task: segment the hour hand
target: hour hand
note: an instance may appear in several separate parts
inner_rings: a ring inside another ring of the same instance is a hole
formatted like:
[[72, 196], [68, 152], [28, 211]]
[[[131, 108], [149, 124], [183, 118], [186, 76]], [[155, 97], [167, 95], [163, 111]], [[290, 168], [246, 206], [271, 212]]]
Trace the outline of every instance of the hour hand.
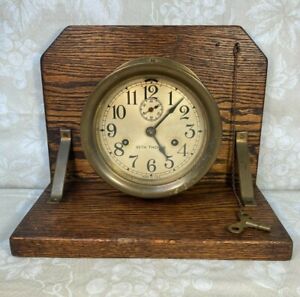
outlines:
[[153, 138], [158, 146], [159, 147], [159, 151], [166, 157], [167, 160], [168, 156], [166, 153], [165, 148], [165, 147], [161, 145], [156, 136], [156, 129], [153, 127], [148, 127], [146, 130], [146, 135]]
[[155, 135], [153, 137], [159, 148], [159, 150], [166, 158], [167, 159], [168, 159], [168, 155], [166, 154], [165, 147], [161, 145], [159, 141], [158, 140]]

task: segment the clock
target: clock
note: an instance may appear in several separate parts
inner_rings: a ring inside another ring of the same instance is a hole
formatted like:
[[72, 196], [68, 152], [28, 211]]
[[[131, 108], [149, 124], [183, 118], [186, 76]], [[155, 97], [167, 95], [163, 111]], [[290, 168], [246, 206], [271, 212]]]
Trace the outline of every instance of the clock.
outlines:
[[115, 71], [99, 82], [94, 91], [88, 98], [81, 119], [81, 141], [84, 152], [90, 164], [102, 178], [116, 188], [130, 195], [145, 198], [155, 198], [172, 196], [191, 187], [205, 175], [216, 159], [221, 140], [221, 122], [220, 115], [216, 102], [194, 72], [185, 66], [171, 59], [154, 57], [145, 57], [130, 61], [118, 67]]

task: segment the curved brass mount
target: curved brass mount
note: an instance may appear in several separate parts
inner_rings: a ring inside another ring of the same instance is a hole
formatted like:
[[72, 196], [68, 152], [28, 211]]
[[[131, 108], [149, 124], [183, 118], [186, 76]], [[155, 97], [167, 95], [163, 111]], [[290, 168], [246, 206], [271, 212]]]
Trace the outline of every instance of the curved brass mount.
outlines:
[[61, 139], [59, 149], [57, 156], [56, 164], [51, 191], [50, 198], [47, 203], [56, 203], [60, 202], [63, 196], [63, 192], [67, 168], [67, 164], [69, 159], [69, 155], [71, 143], [71, 133], [70, 129], [60, 129], [60, 133]]
[[[248, 145], [248, 132], [236, 132], [236, 150], [238, 170], [239, 180], [240, 196], [239, 194], [240, 203], [244, 206], [256, 206], [254, 195], [253, 183], [250, 169], [250, 165]], [[69, 159], [69, 155], [71, 143], [71, 133], [70, 129], [61, 129], [60, 131], [61, 139], [58, 153], [53, 181], [51, 191], [50, 198], [47, 203], [57, 203], [61, 201], [63, 194], [65, 179], [67, 168], [67, 164]]]
[[239, 194], [240, 203], [244, 206], [256, 206], [254, 195], [254, 191], [252, 177], [250, 169], [250, 162], [248, 146], [248, 132], [236, 132], [236, 150], [238, 170], [239, 180], [240, 196]]

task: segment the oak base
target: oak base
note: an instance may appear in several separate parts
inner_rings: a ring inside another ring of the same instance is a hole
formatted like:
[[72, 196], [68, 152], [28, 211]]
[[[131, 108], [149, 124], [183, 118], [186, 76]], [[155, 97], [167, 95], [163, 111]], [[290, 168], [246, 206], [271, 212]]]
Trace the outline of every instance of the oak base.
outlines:
[[227, 230], [227, 226], [237, 221], [236, 214], [239, 208], [235, 197], [230, 187], [222, 184], [199, 184], [190, 191], [185, 192], [171, 199], [145, 200], [131, 197], [113, 189], [105, 183], [86, 181], [76, 181], [66, 185], [63, 202], [56, 204], [47, 203], [50, 193], [49, 186], [44, 192], [13, 233], [10, 239], [11, 250], [13, 255], [27, 257], [83, 257], [170, 258], [235, 259], [278, 260], [287, 260], [291, 258], [292, 252], [292, 241], [260, 191], [256, 188], [255, 193], [258, 206], [246, 210], [256, 220], [262, 223], [273, 225], [270, 233], [247, 228], [241, 235], [232, 234]]

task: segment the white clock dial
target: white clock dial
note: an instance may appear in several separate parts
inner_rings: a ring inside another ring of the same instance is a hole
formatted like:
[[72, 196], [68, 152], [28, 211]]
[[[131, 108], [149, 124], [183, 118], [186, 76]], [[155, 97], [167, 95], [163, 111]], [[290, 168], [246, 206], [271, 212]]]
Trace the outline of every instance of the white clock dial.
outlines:
[[222, 130], [220, 114], [216, 103], [211, 95], [194, 72], [182, 64], [167, 58], [155, 57], [143, 57], [127, 62], [121, 65], [113, 72], [98, 83], [94, 91], [87, 100], [81, 119], [81, 142], [86, 156], [90, 164], [104, 181], [108, 182], [114, 187], [130, 195], [146, 198], [157, 198], [175, 195], [189, 188], [201, 179], [208, 171], [216, 159], [221, 140]]
[[108, 162], [118, 174], [128, 180], [144, 184], [158, 185], [174, 181], [183, 176], [198, 162], [206, 142], [207, 136], [207, 120], [200, 102], [193, 94], [182, 86], [171, 80], [159, 76], [152, 79], [141, 78], [128, 81], [118, 87], [116, 91], [100, 105], [96, 113], [97, 144]]

